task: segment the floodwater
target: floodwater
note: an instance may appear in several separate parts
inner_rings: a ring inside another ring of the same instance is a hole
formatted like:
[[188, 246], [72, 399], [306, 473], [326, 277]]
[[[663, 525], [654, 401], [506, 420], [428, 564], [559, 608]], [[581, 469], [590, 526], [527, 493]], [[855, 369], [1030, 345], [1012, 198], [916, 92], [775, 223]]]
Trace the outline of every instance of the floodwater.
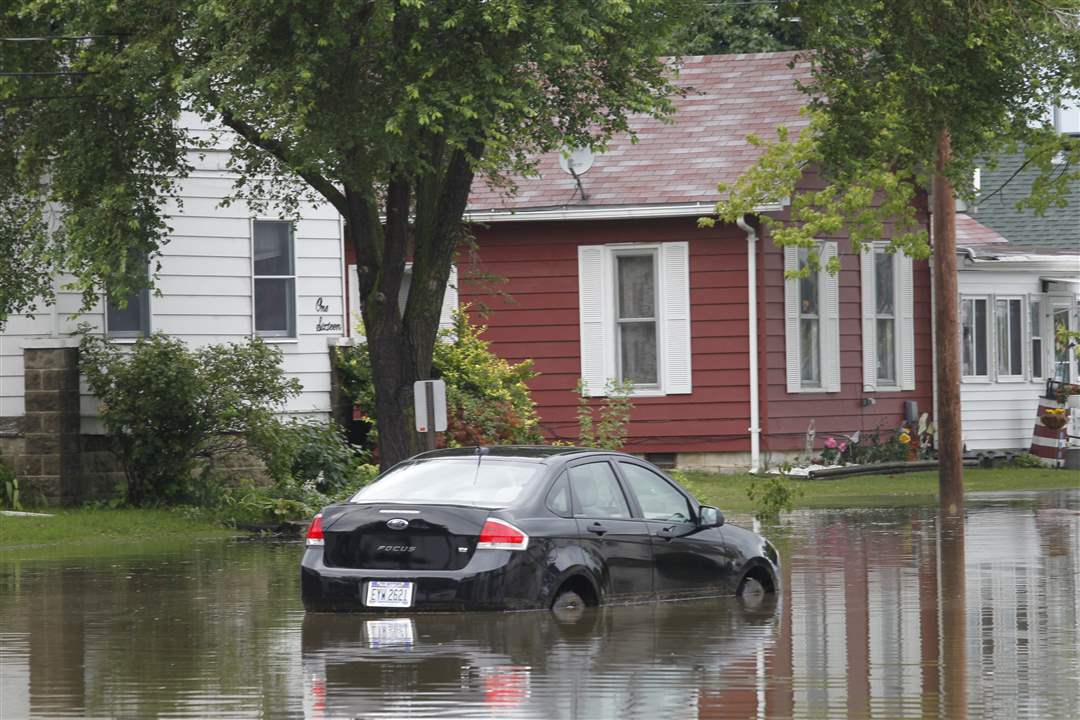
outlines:
[[578, 622], [563, 622], [546, 612], [419, 615], [386, 621], [358, 615], [306, 617], [297, 599], [299, 543], [240, 542], [196, 544], [181, 552], [88, 559], [0, 562], [0, 713], [1, 717], [257, 717], [706, 718], [1080, 718], [1080, 490], [1032, 494], [984, 495], [970, 501], [964, 527], [942, 527], [933, 508], [798, 512], [769, 532], [783, 552], [783, 592], [774, 602], [750, 609], [734, 599], [636, 605], [589, 611]]

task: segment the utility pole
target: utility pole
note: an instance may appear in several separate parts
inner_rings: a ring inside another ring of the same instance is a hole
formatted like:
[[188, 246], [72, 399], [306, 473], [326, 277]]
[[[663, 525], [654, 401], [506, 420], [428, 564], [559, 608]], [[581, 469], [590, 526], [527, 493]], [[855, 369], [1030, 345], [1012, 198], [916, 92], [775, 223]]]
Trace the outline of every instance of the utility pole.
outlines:
[[958, 306], [958, 283], [956, 249], [956, 206], [954, 188], [944, 172], [952, 157], [950, 136], [947, 128], [941, 128], [937, 140], [935, 174], [933, 180], [933, 254], [936, 309], [935, 326], [938, 409], [936, 442], [939, 462], [939, 501], [942, 514], [953, 516], [963, 513], [963, 476], [960, 395], [960, 368]]

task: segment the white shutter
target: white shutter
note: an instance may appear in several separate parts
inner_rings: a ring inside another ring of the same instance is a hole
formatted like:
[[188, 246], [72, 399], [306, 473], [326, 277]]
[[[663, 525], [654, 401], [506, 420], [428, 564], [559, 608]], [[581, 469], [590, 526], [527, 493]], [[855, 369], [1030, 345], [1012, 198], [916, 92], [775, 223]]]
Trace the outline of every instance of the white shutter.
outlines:
[[895, 260], [899, 279], [898, 288], [899, 320], [898, 328], [900, 359], [900, 366], [898, 370], [900, 389], [906, 391], [915, 390], [914, 306], [913, 268], [911, 257], [898, 253]]
[[458, 278], [457, 267], [452, 265], [450, 271], [441, 309], [439, 325], [440, 329], [448, 329], [453, 327], [453, 313], [459, 306], [457, 282]]
[[580, 335], [581, 377], [585, 385], [584, 392], [585, 396], [603, 396], [608, 376], [605, 360], [609, 343], [604, 296], [605, 250], [603, 246], [578, 246], [579, 272]]
[[668, 242], [661, 245], [661, 286], [663, 294], [662, 309], [662, 355], [663, 390], [665, 394], [688, 394], [692, 392], [691, 367], [692, 363], [691, 346], [688, 242]]
[[863, 392], [872, 392], [876, 390], [876, 302], [874, 263], [874, 251], [872, 245], [867, 245], [865, 250], [860, 254], [861, 270], [860, 278], [861, 290], [862, 353], [863, 371]]
[[833, 242], [822, 243], [821, 256], [822, 267], [819, 273], [819, 285], [822, 289], [822, 293], [820, 313], [822, 350], [821, 355], [822, 388], [827, 392], [839, 392], [841, 388], [839, 320], [839, 272], [832, 274], [826, 269], [830, 261], [837, 256], [837, 244]]
[[998, 373], [996, 339], [997, 341], [996, 295], [991, 294], [986, 297], [986, 348], [987, 376], [992, 382], [996, 382]]
[[[799, 331], [799, 307], [800, 299], [798, 279], [785, 277], [784, 285], [786, 370], [787, 378], [787, 392], [792, 393], [801, 392], [801, 377]], [[784, 246], [784, 272], [798, 270], [798, 248], [794, 246]]]

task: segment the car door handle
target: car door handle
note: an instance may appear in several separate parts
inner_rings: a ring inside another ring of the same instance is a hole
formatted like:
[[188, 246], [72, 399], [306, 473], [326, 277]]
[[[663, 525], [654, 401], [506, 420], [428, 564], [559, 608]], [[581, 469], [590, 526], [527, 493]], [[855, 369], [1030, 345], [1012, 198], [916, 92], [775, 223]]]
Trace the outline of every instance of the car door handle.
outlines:
[[657, 536], [669, 541], [673, 539], [675, 536], [673, 532], [673, 528], [669, 527], [660, 529], [657, 533], [656, 532]]
[[607, 531], [607, 527], [598, 522], [594, 522], [593, 524], [588, 527], [588, 531], [596, 534], [600, 536], [604, 535]]

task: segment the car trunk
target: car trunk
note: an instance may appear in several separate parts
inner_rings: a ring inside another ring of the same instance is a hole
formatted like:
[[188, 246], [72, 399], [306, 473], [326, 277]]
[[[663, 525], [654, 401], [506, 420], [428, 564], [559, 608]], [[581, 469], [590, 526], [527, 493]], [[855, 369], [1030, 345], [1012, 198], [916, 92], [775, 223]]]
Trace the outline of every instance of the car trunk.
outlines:
[[331, 521], [325, 529], [324, 564], [333, 567], [390, 570], [457, 570], [467, 565], [475, 550], [480, 532], [490, 511], [483, 508], [448, 506], [396, 506], [389, 504], [371, 504], [349, 507]]

